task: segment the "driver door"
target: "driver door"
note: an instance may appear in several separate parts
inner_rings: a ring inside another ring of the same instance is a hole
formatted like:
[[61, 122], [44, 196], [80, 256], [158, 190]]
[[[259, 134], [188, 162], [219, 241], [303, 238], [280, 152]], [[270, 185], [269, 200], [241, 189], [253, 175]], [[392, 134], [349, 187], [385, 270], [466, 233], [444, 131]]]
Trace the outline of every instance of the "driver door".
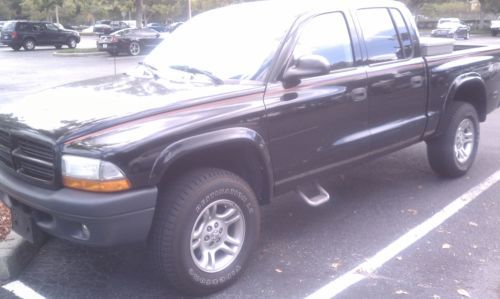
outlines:
[[298, 58], [309, 55], [319, 55], [327, 59], [332, 67], [329, 74], [302, 79], [298, 85], [287, 88], [280, 82], [268, 85], [265, 97], [269, 131], [269, 143], [277, 185], [295, 182], [303, 178], [316, 175], [339, 166], [348, 161], [361, 157], [370, 151], [368, 123], [367, 78], [365, 67], [357, 65], [360, 61], [358, 43], [354, 44], [352, 37], [357, 37], [348, 29], [353, 27], [350, 19], [343, 12], [333, 12], [317, 16], [302, 24], [289, 66], [293, 67]]

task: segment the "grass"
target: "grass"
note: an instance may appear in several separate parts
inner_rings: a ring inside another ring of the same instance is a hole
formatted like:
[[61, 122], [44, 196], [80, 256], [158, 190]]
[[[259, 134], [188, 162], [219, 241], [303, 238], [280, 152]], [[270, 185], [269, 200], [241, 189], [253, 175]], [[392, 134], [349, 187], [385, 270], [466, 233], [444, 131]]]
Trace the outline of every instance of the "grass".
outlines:
[[11, 229], [11, 216], [10, 211], [4, 204], [0, 202], [0, 241], [4, 240], [5, 238], [9, 233]]
[[97, 48], [76, 48], [72, 49], [61, 49], [56, 51], [55, 53], [60, 54], [70, 54], [89, 53], [95, 53], [99, 52]]

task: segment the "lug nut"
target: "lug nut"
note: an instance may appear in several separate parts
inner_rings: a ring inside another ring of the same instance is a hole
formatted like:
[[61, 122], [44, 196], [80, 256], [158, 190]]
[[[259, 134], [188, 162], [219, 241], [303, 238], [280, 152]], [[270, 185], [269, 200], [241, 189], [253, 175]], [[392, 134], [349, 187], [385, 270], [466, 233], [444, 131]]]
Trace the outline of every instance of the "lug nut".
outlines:
[[208, 241], [209, 239], [208, 235], [207, 237], [206, 235], [204, 238], [204, 241]]
[[208, 226], [207, 229], [208, 232], [211, 232], [212, 231], [212, 227], [210, 226]]

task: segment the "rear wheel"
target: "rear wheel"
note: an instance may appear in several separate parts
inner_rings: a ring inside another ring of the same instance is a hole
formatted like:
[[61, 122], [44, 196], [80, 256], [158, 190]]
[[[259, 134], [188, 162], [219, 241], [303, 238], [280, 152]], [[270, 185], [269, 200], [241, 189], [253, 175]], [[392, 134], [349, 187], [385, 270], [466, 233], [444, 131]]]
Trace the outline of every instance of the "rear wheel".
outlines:
[[495, 37], [496, 36], [498, 35], [498, 31], [491, 31], [491, 35]]
[[23, 48], [27, 51], [32, 51], [34, 50], [36, 46], [35, 45], [35, 41], [33, 39], [30, 38], [26, 39], [23, 43]]
[[447, 113], [443, 116], [443, 130], [440, 135], [427, 142], [427, 149], [429, 162], [432, 169], [440, 176], [453, 178], [463, 176], [471, 167], [475, 159], [478, 147], [479, 141], [480, 130], [477, 112], [471, 104], [464, 102], [453, 102]]
[[233, 283], [242, 271], [251, 254], [256, 248], [260, 227], [260, 215], [258, 203], [254, 192], [245, 181], [233, 173], [218, 169], [207, 168], [190, 172], [169, 186], [167, 190], [161, 194], [151, 234], [151, 247], [156, 265], [169, 284], [181, 292], [193, 295], [206, 295], [224, 288]]
[[61, 49], [62, 47], [62, 45], [58, 44], [59, 45], [55, 45], [56, 50], [57, 49]]
[[141, 47], [140, 43], [136, 41], [132, 41], [129, 46], [129, 51], [128, 51], [130, 55], [135, 56], [139, 55], [141, 52]]
[[15, 51], [19, 51], [21, 48], [21, 46], [12, 46], [11, 48]]

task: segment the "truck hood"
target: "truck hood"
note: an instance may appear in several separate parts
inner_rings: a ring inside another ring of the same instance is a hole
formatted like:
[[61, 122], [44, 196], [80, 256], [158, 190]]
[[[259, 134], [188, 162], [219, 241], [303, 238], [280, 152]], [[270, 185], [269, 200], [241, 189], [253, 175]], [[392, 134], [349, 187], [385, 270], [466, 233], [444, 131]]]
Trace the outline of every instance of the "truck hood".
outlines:
[[63, 141], [125, 122], [157, 114], [200, 104], [237, 94], [244, 94], [246, 90], [255, 89], [256, 85], [232, 84], [218, 85], [182, 82], [174, 82], [165, 80], [125, 75], [120, 75], [89, 80], [65, 85], [22, 99], [4, 103], [0, 102], [0, 129], [31, 131], [56, 141]]

